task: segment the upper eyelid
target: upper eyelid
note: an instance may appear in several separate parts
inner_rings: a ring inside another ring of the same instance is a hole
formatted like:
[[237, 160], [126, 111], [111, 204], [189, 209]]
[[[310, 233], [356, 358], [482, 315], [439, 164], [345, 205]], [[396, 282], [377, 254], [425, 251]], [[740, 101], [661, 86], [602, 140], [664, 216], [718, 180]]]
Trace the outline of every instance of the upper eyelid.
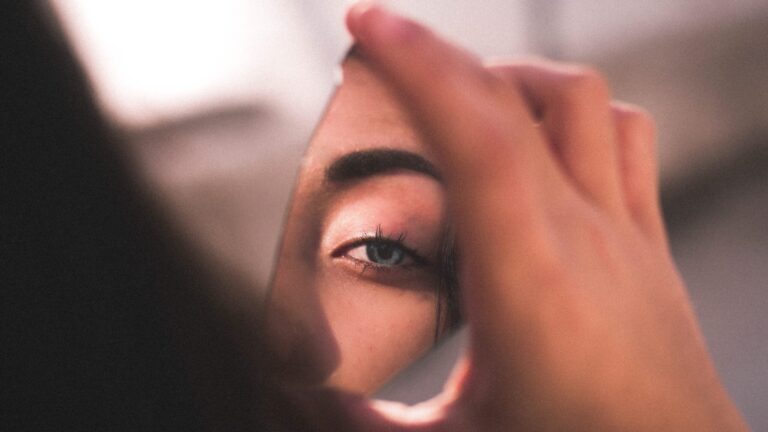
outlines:
[[335, 258], [345, 255], [349, 251], [357, 247], [364, 245], [369, 242], [376, 241], [395, 245], [401, 248], [413, 259], [416, 264], [420, 265], [429, 264], [429, 261], [424, 257], [415, 249], [404, 244], [405, 234], [401, 234], [397, 239], [382, 235], [378, 229], [376, 235], [365, 234], [343, 243], [332, 251], [331, 256]]
[[[350, 256], [347, 256], [347, 258], [359, 264], [364, 266], [364, 270], [369, 268], [373, 268], [377, 270], [391, 271], [395, 271], [399, 269], [404, 269], [408, 270], [413, 268], [422, 266], [422, 261], [420, 261], [418, 256], [406, 252], [411, 262], [409, 263], [403, 263], [396, 265], [389, 265], [381, 264], [366, 260], [362, 260], [358, 258]], [[354, 246], [346, 251], [350, 251], [362, 246], [362, 245], [358, 246]]]

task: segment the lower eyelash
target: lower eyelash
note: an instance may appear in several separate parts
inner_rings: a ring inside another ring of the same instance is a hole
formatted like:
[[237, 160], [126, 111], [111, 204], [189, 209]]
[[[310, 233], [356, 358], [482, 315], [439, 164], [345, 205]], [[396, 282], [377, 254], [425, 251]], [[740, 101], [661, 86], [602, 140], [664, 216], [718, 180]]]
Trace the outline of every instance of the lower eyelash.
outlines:
[[348, 257], [356, 266], [361, 267], [360, 274], [364, 275], [367, 270], [371, 269], [377, 272], [391, 272], [395, 270], [411, 270], [414, 266], [389, 266], [381, 265], [369, 262], [362, 261], [354, 258]]
[[[377, 272], [391, 272], [397, 270], [411, 270], [415, 267], [425, 266], [429, 264], [427, 260], [421, 256], [418, 251], [403, 244], [407, 234], [406, 232], [402, 232], [395, 238], [384, 235], [380, 223], [377, 227], [374, 235], [363, 235], [343, 245], [332, 252], [331, 256], [335, 258], [341, 257], [345, 257], [358, 266], [362, 266], [361, 275], [365, 273], [367, 270], [372, 269]], [[391, 244], [396, 246], [404, 251], [413, 262], [407, 265], [389, 266], [361, 260], [347, 255], [347, 252], [358, 247], [372, 242], [377, 242]]]

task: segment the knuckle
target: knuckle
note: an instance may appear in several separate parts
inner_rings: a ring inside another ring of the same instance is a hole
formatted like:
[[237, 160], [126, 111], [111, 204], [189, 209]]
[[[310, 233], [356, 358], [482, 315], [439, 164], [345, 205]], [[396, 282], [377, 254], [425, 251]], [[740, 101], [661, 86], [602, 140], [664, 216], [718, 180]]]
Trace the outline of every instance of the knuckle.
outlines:
[[640, 107], [623, 103], [613, 103], [613, 110], [616, 120], [617, 128], [620, 138], [625, 138], [636, 137], [646, 141], [654, 141], [656, 134], [656, 123], [652, 116], [644, 109]]
[[525, 57], [520, 58], [500, 57], [491, 57], [483, 60], [483, 66], [491, 72], [506, 77], [514, 76], [527, 69], [534, 69], [539, 70], [543, 62], [534, 60], [533, 58]]
[[568, 101], [576, 102], [589, 101], [601, 101], [610, 99], [610, 90], [607, 82], [601, 73], [595, 69], [587, 66], [573, 65], [564, 70], [561, 76], [563, 91], [563, 97]]
[[513, 73], [516, 71], [515, 65], [512, 63], [504, 59], [491, 58], [483, 60], [482, 65], [487, 71], [501, 77], [504, 77]]

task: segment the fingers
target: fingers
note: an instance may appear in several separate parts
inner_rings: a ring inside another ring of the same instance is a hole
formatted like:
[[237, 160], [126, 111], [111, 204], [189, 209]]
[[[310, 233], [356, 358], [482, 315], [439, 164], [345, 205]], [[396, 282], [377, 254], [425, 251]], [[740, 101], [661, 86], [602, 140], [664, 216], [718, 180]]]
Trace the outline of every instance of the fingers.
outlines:
[[517, 94], [507, 94], [503, 113], [498, 112], [499, 104], [487, 102], [499, 97], [494, 77], [486, 72], [478, 60], [469, 54], [447, 43], [419, 24], [392, 15], [383, 9], [375, 6], [356, 6], [348, 16], [348, 25], [365, 54], [384, 74], [408, 105], [419, 124], [429, 136], [429, 141], [440, 142], [434, 149], [447, 163], [446, 171], [459, 173], [459, 177], [470, 179], [486, 174], [489, 161], [506, 159], [497, 165], [510, 167], [506, 163], [518, 164], [513, 159], [520, 155], [511, 153], [523, 146], [510, 146], [510, 143], [533, 143], [541, 140], [536, 130], [525, 101]]
[[655, 126], [651, 117], [641, 109], [625, 103], [610, 101], [610, 93], [604, 79], [596, 72], [587, 68], [538, 60], [514, 63], [489, 65], [489, 69], [497, 75], [519, 87], [535, 110], [568, 177], [582, 193], [600, 207], [620, 217], [627, 215], [648, 235], [657, 240], [665, 241], [665, 233], [659, 204], [657, 167], [655, 149]]
[[651, 117], [640, 108], [624, 103], [615, 102], [611, 105], [616, 133], [619, 153], [621, 178], [624, 201], [630, 215], [636, 224], [648, 235], [660, 242], [665, 242], [666, 237], [659, 203], [658, 182], [658, 172], [655, 141], [655, 125]]
[[558, 201], [558, 195], [567, 192], [566, 185], [524, 98], [514, 86], [507, 85], [485, 69], [477, 59], [445, 42], [418, 24], [395, 17], [376, 6], [363, 9], [353, 9], [348, 16], [348, 24], [361, 49], [399, 94], [438, 157], [447, 183], [447, 195], [457, 227], [457, 236], [462, 255], [462, 271], [470, 282], [472, 294], [464, 297], [464, 307], [473, 332], [473, 342], [483, 343], [479, 335], [486, 335], [489, 342], [507, 327], [510, 310], [524, 310], [537, 302], [528, 297], [537, 295], [538, 281], [529, 279], [541, 274], [540, 267], [545, 267], [556, 240], [546, 233], [543, 200]]
[[[648, 242], [633, 227], [662, 240], [664, 235], [658, 208], [652, 124], [640, 110], [612, 103], [605, 82], [593, 71], [540, 64], [523, 64], [488, 72], [475, 58], [441, 40], [423, 27], [374, 7], [355, 9], [349, 16], [349, 26], [361, 48], [396, 91], [438, 157], [447, 182], [446, 193], [455, 222], [461, 258], [462, 298], [470, 329], [469, 365], [448, 389], [459, 396], [446, 411], [445, 422], [425, 423], [400, 412], [403, 427], [484, 429], [476, 426], [532, 425], [559, 430], [568, 425], [637, 425], [639, 418], [670, 404], [698, 415], [667, 419], [686, 422], [704, 416], [711, 405], [674, 389], [709, 387], [712, 379], [705, 350], [692, 323], [682, 287], [669, 256], [647, 253]], [[643, 390], [659, 377], [672, 391], [657, 398]], [[704, 365], [703, 381], [680, 379], [680, 370]], [[641, 389], [632, 394], [641, 410], [627, 410], [621, 399], [628, 389]], [[668, 337], [670, 328], [694, 342], [680, 349], [678, 337]], [[679, 364], [673, 356], [691, 351]], [[617, 217], [596, 217], [596, 209]], [[383, 429], [391, 419], [385, 416], [378, 423]], [[363, 418], [360, 424], [375, 423], [371, 418]]]
[[[628, 216], [650, 232], [661, 232], [655, 197], [655, 171], [651, 140], [638, 114], [610, 106], [610, 94], [603, 79], [592, 70], [539, 63], [523, 63], [487, 71], [473, 56], [448, 44], [422, 26], [371, 6], [352, 9], [347, 23], [362, 51], [396, 90], [439, 159], [448, 185], [447, 194], [455, 220], [462, 259], [463, 304], [472, 329], [472, 345], [499, 348], [499, 340], [509, 344], [507, 351], [518, 353], [536, 331], [534, 317], [553, 307], [567, 282], [558, 271], [562, 240], [547, 222], [549, 207], [581, 197], [607, 213], [628, 220]], [[539, 114], [541, 125], [537, 125], [533, 111]], [[489, 358], [499, 353], [487, 351]]]
[[529, 61], [513, 64], [490, 66], [494, 73], [515, 84], [524, 92], [535, 109], [557, 155], [570, 180], [583, 195], [608, 212], [621, 215], [623, 211], [615, 130], [610, 105], [610, 92], [604, 79], [594, 70], [580, 66], [558, 64], [542, 61]]

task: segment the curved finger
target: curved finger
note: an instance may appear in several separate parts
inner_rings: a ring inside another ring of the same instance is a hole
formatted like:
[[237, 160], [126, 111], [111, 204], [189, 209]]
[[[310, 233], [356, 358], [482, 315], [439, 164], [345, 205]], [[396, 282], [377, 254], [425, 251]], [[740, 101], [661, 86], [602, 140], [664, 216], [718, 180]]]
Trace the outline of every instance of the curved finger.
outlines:
[[[558, 196], [568, 191], [560, 176], [560, 170], [534, 121], [530, 108], [518, 88], [501, 81], [491, 73], [474, 57], [444, 41], [417, 23], [395, 16], [376, 6], [351, 10], [348, 17], [349, 27], [362, 50], [398, 93], [421, 129], [445, 171], [448, 198], [456, 225], [458, 245], [462, 253], [461, 269], [467, 284], [463, 305], [473, 333], [473, 341], [482, 344], [477, 335], [493, 340], [509, 325], [510, 310], [520, 310], [516, 316], [523, 320], [540, 285], [533, 278], [539, 277], [556, 241], [547, 232], [545, 200], [558, 201]], [[502, 262], [515, 264], [499, 266]]]
[[622, 186], [625, 205], [635, 223], [647, 234], [661, 241], [665, 240], [665, 235], [659, 197], [658, 170], [656, 154], [656, 136], [655, 123], [649, 114], [638, 107], [615, 101], [611, 106], [614, 120], [621, 165]]
[[427, 133], [429, 142], [447, 166], [448, 173], [457, 173], [456, 177], [471, 179], [486, 174], [489, 162], [511, 167], [518, 163], [523, 149], [540, 140], [525, 100], [517, 94], [504, 95], [504, 113], [499, 113], [499, 104], [488, 100], [501, 99], [495, 77], [487, 72], [474, 56], [446, 42], [418, 23], [394, 15], [380, 7], [368, 5], [353, 8], [348, 16], [348, 25], [365, 55], [384, 73], [384, 78], [392, 84], [416, 118], [418, 124]]
[[615, 131], [610, 106], [610, 89], [601, 75], [592, 69], [576, 65], [565, 65], [539, 60], [530, 60], [508, 64], [495, 64], [489, 66], [496, 74], [518, 85], [524, 92], [537, 111], [543, 128], [551, 141], [554, 151], [574, 185], [587, 197], [607, 211], [620, 214], [622, 209], [621, 187]]

